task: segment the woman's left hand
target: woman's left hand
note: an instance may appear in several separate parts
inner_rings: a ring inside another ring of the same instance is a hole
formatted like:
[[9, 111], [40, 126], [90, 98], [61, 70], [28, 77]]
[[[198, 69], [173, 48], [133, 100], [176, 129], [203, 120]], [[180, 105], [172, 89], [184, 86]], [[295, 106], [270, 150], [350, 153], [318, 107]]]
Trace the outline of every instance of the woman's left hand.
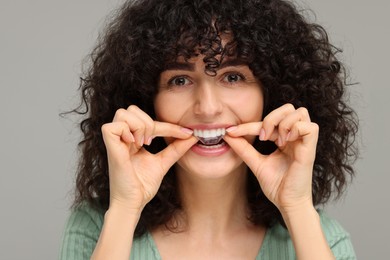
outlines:
[[[228, 129], [224, 139], [230, 146], [243, 160], [256, 176], [264, 193], [271, 202], [273, 202], [280, 211], [287, 211], [305, 205], [312, 204], [312, 175], [318, 137], [319, 129], [318, 125], [310, 121], [309, 113], [306, 108], [300, 108], [296, 109], [290, 104], [286, 104], [275, 110], [265, 117], [262, 122], [245, 123]], [[257, 135], [263, 141], [267, 140], [275, 142], [278, 147], [272, 154], [268, 155], [260, 154], [243, 136]]]

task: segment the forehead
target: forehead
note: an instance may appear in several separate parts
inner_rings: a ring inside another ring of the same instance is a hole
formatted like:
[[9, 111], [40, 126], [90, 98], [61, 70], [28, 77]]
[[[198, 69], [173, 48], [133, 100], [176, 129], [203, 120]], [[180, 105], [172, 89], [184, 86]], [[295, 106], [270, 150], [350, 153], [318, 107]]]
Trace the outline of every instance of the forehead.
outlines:
[[[197, 56], [189, 58], [191, 59], [186, 59], [183, 57], [178, 57], [175, 61], [167, 62], [164, 67], [164, 70], [195, 70], [195, 67], [205, 66], [207, 63], [207, 58], [203, 55], [199, 55]], [[215, 57], [219, 62], [218, 66], [215, 67], [216, 70], [231, 66], [248, 66], [248, 63], [244, 60], [240, 59], [236, 57], [226, 57], [222, 60], [221, 57]]]

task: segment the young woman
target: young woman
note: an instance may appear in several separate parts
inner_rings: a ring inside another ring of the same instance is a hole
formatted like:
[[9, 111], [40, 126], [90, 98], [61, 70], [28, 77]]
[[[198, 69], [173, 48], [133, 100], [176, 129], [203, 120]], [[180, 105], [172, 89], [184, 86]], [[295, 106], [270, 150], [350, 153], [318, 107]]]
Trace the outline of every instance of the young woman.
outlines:
[[319, 25], [308, 23], [290, 2], [278, 0], [217, 1], [141, 0], [126, 2], [93, 53], [91, 66], [81, 84], [84, 112], [81, 107], [74, 111], [86, 115], [81, 124], [84, 137], [80, 144], [82, 153], [77, 179], [77, 196], [64, 235], [60, 259], [336, 259], [356, 259], [349, 236], [338, 223], [316, 209], [334, 196], [339, 196], [354, 173], [351, 163], [357, 153], [353, 144], [357, 123], [353, 112], [344, 101], [345, 81], [342, 64], [335, 57], [338, 51], [328, 41], [326, 32]]

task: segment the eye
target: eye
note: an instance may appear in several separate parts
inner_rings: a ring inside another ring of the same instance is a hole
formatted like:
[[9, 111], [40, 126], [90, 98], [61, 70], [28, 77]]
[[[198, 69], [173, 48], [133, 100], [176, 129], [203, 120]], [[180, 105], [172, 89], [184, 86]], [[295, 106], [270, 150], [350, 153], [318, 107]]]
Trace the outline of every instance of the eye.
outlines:
[[168, 81], [169, 86], [174, 86], [172, 87], [179, 86], [183, 86], [187, 85], [192, 83], [191, 82], [190, 80], [183, 76], [178, 76], [176, 77], [175, 77], [169, 80], [169, 83]]
[[229, 83], [233, 83], [238, 82], [244, 79], [244, 78], [241, 74], [237, 73], [227, 73], [229, 74], [225, 75], [224, 80], [225, 81]]

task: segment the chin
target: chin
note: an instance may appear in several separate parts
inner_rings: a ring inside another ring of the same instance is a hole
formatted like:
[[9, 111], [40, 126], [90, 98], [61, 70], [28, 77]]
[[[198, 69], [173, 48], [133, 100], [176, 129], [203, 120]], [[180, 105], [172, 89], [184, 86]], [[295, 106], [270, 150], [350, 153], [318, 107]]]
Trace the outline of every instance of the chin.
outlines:
[[238, 171], [245, 171], [246, 166], [242, 160], [236, 155], [232, 152], [216, 157], [208, 157], [200, 156], [196, 154], [188, 154], [188, 153], [179, 160], [176, 167], [176, 171], [183, 172], [184, 177], [189, 175], [198, 177], [202, 179], [215, 179], [224, 178], [229, 176]]

